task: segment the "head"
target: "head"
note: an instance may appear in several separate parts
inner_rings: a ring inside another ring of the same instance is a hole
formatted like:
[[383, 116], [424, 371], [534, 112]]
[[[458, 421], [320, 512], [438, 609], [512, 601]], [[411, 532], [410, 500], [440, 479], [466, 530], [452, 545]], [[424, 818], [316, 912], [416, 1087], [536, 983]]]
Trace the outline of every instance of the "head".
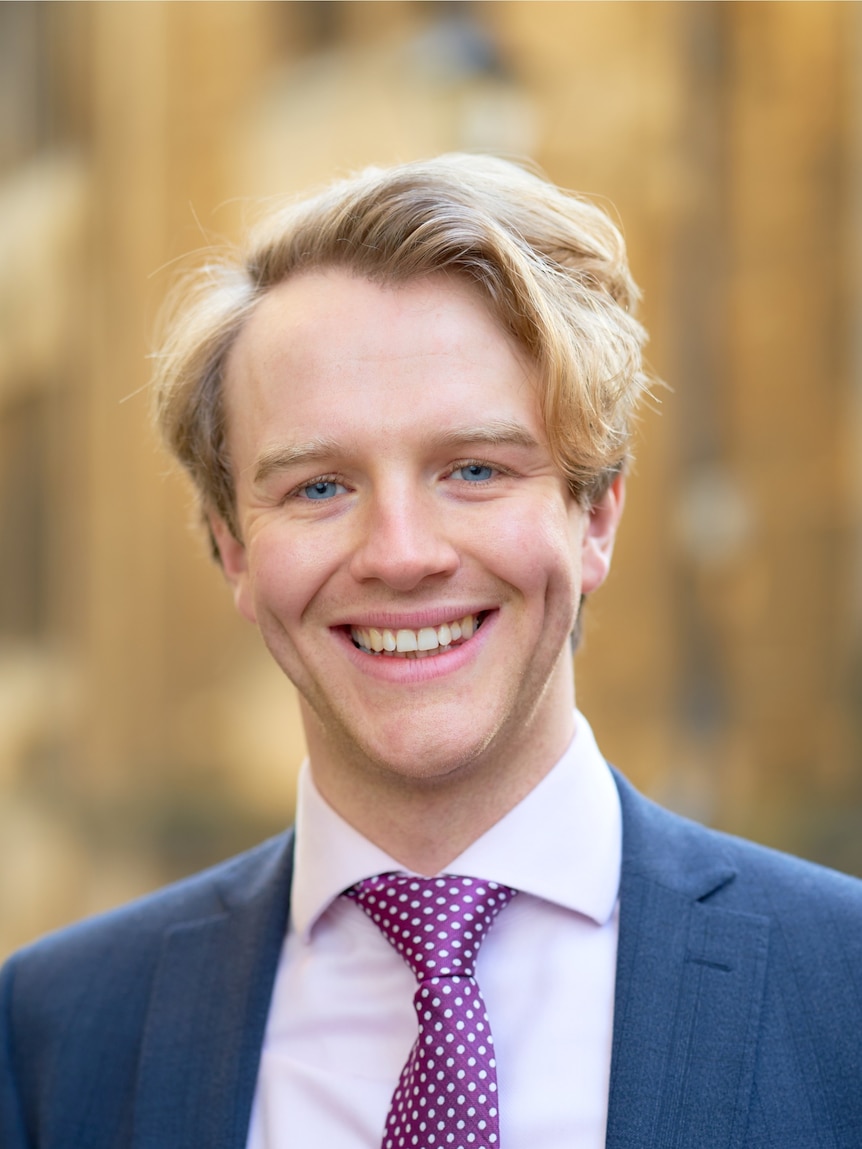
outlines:
[[599, 209], [502, 160], [454, 156], [360, 175], [270, 216], [235, 262], [207, 268], [183, 303], [160, 360], [159, 413], [168, 440], [197, 485], [212, 537], [241, 615], [257, 625], [273, 657], [298, 688], [314, 777], [331, 803], [358, 826], [382, 794], [425, 794], [428, 787], [470, 786], [507, 808], [553, 764], [571, 737], [574, 680], [567, 644], [581, 601], [607, 574], [619, 515], [632, 412], [645, 383], [639, 358], [644, 333], [631, 314], [635, 296], [619, 232]]
[[632, 418], [647, 383], [640, 356], [646, 334], [633, 315], [638, 292], [630, 274], [621, 233], [601, 209], [513, 163], [492, 157], [456, 154], [384, 169], [370, 169], [271, 213], [233, 257], [210, 263], [178, 287], [178, 307], [156, 363], [156, 416], [170, 448], [191, 476], [207, 521], [217, 515], [239, 541], [235, 485], [227, 445], [224, 388], [226, 364], [237, 337], [272, 288], [304, 272], [338, 268], [381, 285], [398, 286], [442, 272], [461, 277], [479, 290], [493, 316], [535, 365], [539, 405], [551, 453], [575, 498], [586, 508], [596, 503], [629, 459]]

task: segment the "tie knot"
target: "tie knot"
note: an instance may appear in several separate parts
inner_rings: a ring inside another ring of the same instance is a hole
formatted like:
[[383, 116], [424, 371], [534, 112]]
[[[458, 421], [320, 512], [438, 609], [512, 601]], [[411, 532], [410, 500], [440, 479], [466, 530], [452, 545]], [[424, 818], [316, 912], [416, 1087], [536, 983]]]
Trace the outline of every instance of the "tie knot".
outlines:
[[509, 887], [473, 878], [448, 875], [432, 878], [419, 878], [397, 873], [389, 873], [361, 881], [344, 893], [356, 901], [408, 964], [420, 981], [430, 977], [457, 976], [473, 977], [475, 960], [479, 948], [493, 920], [518, 891]]

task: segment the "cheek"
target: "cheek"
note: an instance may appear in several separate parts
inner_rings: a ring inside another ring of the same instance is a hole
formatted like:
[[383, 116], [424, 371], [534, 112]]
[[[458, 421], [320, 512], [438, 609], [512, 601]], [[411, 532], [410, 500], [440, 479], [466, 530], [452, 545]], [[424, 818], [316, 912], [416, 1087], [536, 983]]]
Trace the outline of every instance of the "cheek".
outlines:
[[300, 619], [322, 586], [326, 584], [332, 570], [332, 558], [326, 547], [273, 530], [263, 532], [249, 543], [249, 569], [251, 594], [259, 620], [262, 614], [274, 615], [285, 622]]
[[495, 575], [519, 590], [526, 596], [578, 596], [580, 580], [580, 535], [576, 539], [569, 517], [564, 513], [544, 513], [533, 506], [498, 517], [487, 534], [485, 552], [488, 567]]

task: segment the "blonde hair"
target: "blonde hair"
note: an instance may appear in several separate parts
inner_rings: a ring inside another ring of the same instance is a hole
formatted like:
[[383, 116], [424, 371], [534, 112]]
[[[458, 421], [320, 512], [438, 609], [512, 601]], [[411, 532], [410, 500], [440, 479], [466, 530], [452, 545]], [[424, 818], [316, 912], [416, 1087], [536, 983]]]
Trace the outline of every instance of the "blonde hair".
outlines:
[[639, 292], [629, 272], [622, 235], [599, 207], [508, 161], [483, 155], [454, 154], [384, 169], [372, 168], [272, 213], [251, 235], [247, 246], [231, 257], [208, 263], [183, 284], [156, 364], [155, 397], [157, 420], [171, 450], [188, 471], [200, 495], [204, 512], [217, 512], [238, 538], [233, 477], [227, 450], [223, 387], [226, 361], [237, 336], [262, 297], [277, 284], [305, 270], [338, 267], [382, 284], [395, 285], [444, 270], [473, 281], [500, 323], [528, 353], [537, 366], [538, 397], [551, 452], [577, 498], [586, 506], [598, 499], [628, 459], [632, 417], [647, 384], [641, 353], [647, 335], [633, 315]]

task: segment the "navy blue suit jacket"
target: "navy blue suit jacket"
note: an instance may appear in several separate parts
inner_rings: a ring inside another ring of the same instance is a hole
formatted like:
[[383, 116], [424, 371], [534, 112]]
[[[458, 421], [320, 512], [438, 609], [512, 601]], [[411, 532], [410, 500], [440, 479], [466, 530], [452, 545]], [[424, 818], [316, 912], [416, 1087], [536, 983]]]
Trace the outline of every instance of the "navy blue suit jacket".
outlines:
[[[862, 882], [696, 826], [653, 805], [618, 778], [623, 808], [623, 861], [618, 964], [607, 1144], [612, 1149], [856, 1149], [862, 1146]], [[0, 985], [0, 1146], [9, 1149], [244, 1149], [272, 986], [288, 914], [292, 844], [289, 833], [221, 866], [108, 915], [74, 926], [19, 953], [6, 965]]]

